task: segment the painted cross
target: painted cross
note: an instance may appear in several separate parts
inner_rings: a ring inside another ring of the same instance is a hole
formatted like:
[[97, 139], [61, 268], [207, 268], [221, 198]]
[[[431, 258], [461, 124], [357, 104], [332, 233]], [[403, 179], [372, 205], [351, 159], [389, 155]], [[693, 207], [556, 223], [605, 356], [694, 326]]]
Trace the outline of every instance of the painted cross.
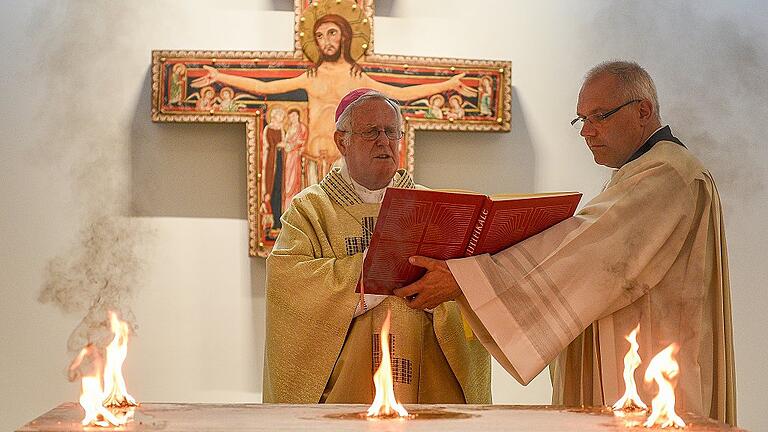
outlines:
[[153, 51], [152, 76], [152, 120], [160, 122], [237, 122], [245, 124], [247, 141], [247, 189], [250, 256], [267, 256], [281, 227], [280, 217], [294, 195], [306, 186], [317, 183], [340, 158], [333, 140], [335, 107], [346, 92], [359, 87], [373, 88], [401, 102], [405, 124], [399, 164], [412, 173], [414, 165], [414, 137], [417, 130], [509, 131], [511, 116], [511, 62], [397, 56], [373, 54], [372, 34], [374, 8], [373, 0], [295, 0], [295, 50], [290, 52], [224, 51]]

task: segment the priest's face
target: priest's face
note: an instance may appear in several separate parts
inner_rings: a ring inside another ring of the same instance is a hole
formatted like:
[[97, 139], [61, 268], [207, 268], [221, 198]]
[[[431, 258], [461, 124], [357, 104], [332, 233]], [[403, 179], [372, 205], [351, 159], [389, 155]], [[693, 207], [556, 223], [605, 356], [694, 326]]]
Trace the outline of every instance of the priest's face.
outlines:
[[395, 108], [386, 101], [380, 98], [371, 98], [364, 100], [352, 108], [350, 126], [350, 130], [346, 132], [337, 132], [334, 137], [339, 151], [344, 157], [351, 177], [359, 183], [369, 189], [376, 190], [387, 186], [393, 178], [398, 166], [397, 159], [399, 144], [399, 139], [391, 139], [386, 135], [395, 136], [399, 135], [401, 129]]
[[647, 101], [629, 103], [606, 118], [601, 117], [631, 100], [620, 93], [618, 80], [613, 76], [603, 73], [584, 83], [579, 95], [577, 107], [577, 115], [582, 118], [586, 118], [580, 133], [593, 154], [594, 160], [598, 164], [613, 168], [620, 168], [644, 142], [645, 137], [644, 127], [646, 123], [643, 111], [640, 106], [648, 105]]

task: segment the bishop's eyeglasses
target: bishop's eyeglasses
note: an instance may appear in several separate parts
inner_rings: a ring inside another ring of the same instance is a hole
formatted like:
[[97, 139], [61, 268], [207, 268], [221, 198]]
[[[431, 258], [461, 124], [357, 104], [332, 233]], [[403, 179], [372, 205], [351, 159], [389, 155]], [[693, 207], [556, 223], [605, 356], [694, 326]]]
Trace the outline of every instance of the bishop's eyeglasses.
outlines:
[[387, 139], [392, 140], [399, 140], [404, 136], [404, 132], [398, 129], [394, 129], [386, 128], [382, 129], [378, 128], [372, 128], [360, 132], [356, 131], [339, 130], [342, 132], [360, 135], [364, 140], [369, 141], [375, 141], [379, 136], [383, 131]]
[[633, 99], [622, 104], [615, 108], [608, 111], [604, 113], [599, 113], [593, 114], [586, 116], [580, 116], [572, 120], [570, 123], [573, 128], [580, 133], [585, 123], [589, 122], [593, 125], [597, 125], [608, 119], [611, 116], [616, 113], [624, 107], [630, 104], [641, 101], [641, 99]]

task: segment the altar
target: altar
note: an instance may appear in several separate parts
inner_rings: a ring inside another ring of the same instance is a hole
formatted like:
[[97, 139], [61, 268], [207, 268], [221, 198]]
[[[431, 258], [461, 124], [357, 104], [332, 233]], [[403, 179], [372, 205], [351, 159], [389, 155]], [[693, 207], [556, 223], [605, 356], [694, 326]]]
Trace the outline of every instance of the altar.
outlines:
[[[366, 419], [365, 414], [368, 406], [360, 405], [207, 404], [159, 403], [144, 403], [136, 408], [133, 421], [122, 427], [104, 428], [80, 425], [82, 410], [77, 403], [64, 403], [21, 427], [17, 432], [33, 432], [108, 431], [162, 431], [166, 432], [227, 431], [255, 432], [262, 431], [433, 431], [447, 432], [460, 431], [552, 432], [561, 431], [598, 432], [629, 431], [649, 431], [661, 429], [641, 427], [645, 414], [625, 417], [617, 416], [607, 408], [569, 408], [546, 406], [493, 405], [405, 405], [411, 415], [407, 418], [385, 419]], [[685, 429], [693, 431], [744, 431], [708, 418], [682, 413], [681, 417], [687, 422]]]

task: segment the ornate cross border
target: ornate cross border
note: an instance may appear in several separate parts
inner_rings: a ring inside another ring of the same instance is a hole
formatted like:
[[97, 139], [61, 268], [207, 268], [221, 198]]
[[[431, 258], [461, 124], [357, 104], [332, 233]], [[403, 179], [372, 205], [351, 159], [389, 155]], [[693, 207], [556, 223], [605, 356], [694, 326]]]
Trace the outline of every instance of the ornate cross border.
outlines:
[[[152, 120], [158, 122], [209, 122], [245, 124], [247, 141], [247, 200], [250, 256], [267, 256], [279, 231], [279, 216], [299, 189], [319, 181], [338, 157], [326, 131], [333, 128], [333, 118], [326, 113], [348, 89], [371, 85], [401, 102], [405, 124], [399, 164], [412, 173], [414, 165], [414, 140], [416, 130], [481, 131], [509, 131], [511, 120], [511, 62], [373, 54], [373, 0], [295, 0], [294, 52], [258, 51], [182, 51], [156, 50], [152, 52]], [[337, 20], [327, 24], [330, 14], [347, 22], [351, 30], [348, 45], [335, 48], [343, 54], [336, 62], [345, 62], [349, 67], [342, 79], [334, 79], [332, 89], [320, 90], [314, 85], [326, 79], [334, 48], [323, 45], [322, 38], [333, 36], [333, 25], [338, 30], [347, 25]]]

